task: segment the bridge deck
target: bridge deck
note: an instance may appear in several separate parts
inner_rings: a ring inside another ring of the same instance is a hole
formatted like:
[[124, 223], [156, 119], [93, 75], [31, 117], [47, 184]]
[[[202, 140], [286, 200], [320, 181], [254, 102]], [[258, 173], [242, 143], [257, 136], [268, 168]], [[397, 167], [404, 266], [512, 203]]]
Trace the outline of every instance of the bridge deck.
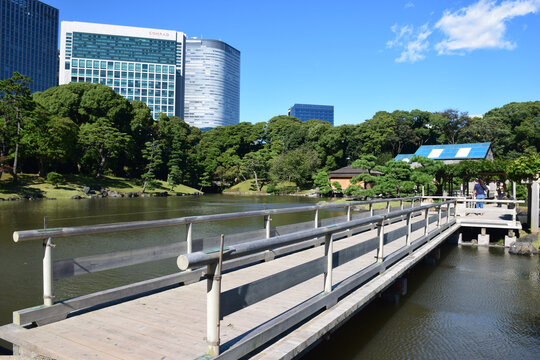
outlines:
[[[17, 345], [21, 350], [23, 355], [32, 353], [56, 359], [195, 359], [206, 353], [206, 281], [165, 291], [80, 315], [55, 323], [30, 329], [21, 328], [15, 325], [0, 327], [0, 337]], [[221, 345], [233, 344], [244, 334], [321, 292], [324, 286], [323, 274], [248, 307], [224, 317], [221, 323]], [[222, 275], [222, 292], [320, 257], [324, 256], [324, 245]], [[267, 358], [278, 358], [287, 354], [291, 356], [313, 342], [318, 330], [303, 333], [305, 337], [300, 336], [302, 330], [310, 326], [310, 322], [256, 356]], [[382, 290], [384, 286], [373, 283], [375, 279], [352, 294], [342, 302], [312, 320], [317, 321], [322, 316], [335, 316], [334, 325], [343, 319], [336, 315], [342, 303], [354, 306], [368, 301], [374, 289]], [[333, 270], [333, 284], [337, 283], [375, 262], [376, 251], [372, 251]], [[334, 242], [334, 252], [376, 237], [376, 229]], [[385, 245], [385, 256], [405, 245], [405, 236]], [[409, 267], [416, 261], [409, 256], [387, 272], [393, 271], [409, 261]], [[413, 241], [423, 236], [423, 228], [412, 233]], [[403, 227], [403, 222], [386, 226], [388, 231]], [[460, 225], [455, 225], [446, 232], [454, 232]], [[417, 217], [412, 222], [423, 221], [423, 217]], [[432, 223], [429, 228], [435, 228], [436, 224]], [[428, 243], [424, 252], [430, 250]]]

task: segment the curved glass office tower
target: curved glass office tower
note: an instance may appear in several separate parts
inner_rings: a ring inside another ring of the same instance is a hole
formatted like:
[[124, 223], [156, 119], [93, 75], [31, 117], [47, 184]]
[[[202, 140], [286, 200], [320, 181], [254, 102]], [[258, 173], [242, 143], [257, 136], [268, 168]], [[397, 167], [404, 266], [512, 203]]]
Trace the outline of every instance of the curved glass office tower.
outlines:
[[184, 120], [189, 124], [204, 129], [220, 126], [233, 125], [239, 123], [240, 87], [240, 51], [221, 41], [206, 39], [187, 39], [185, 43], [186, 52], [185, 61], [185, 87]]

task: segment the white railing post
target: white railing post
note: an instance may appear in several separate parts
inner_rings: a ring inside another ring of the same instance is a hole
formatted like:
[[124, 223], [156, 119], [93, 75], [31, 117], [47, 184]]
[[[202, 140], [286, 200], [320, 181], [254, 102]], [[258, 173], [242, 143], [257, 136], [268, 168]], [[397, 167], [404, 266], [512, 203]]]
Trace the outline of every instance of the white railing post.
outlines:
[[384, 218], [379, 222], [377, 224], [379, 241], [379, 245], [377, 255], [377, 262], [383, 262], [384, 258]]
[[317, 209], [315, 210], [314, 223], [314, 228], [318, 228], [319, 218], [319, 209]]
[[452, 204], [448, 203], [447, 206], [446, 222], [447, 224], [449, 223], [450, 215], [450, 207], [451, 209], [450, 205]]
[[[351, 211], [352, 211], [350, 204], [348, 207], [347, 205], [347, 222], [350, 222], [352, 219], [352, 215]], [[351, 228], [347, 229], [347, 235], [349, 238], [352, 234]]]
[[192, 245], [192, 223], [188, 223], [187, 225], [186, 223], [186, 252], [188, 253], [192, 253], [193, 250]]
[[407, 214], [407, 221], [406, 219], [407, 226], [406, 245], [408, 248], [411, 244], [411, 239], [412, 225], [411, 227], [412, 212], [411, 212]]
[[386, 212], [387, 214], [391, 212], [391, 210], [390, 201], [387, 201]]
[[265, 228], [265, 232], [266, 238], [270, 238], [271, 234], [271, 219], [270, 215], [265, 215], [264, 218]]
[[402, 198], [400, 201], [400, 210], [403, 210], [404, 208], [404, 201]]
[[213, 356], [219, 355], [220, 349], [220, 304], [221, 282], [221, 270], [224, 242], [224, 236], [222, 233], [220, 243], [220, 253], [218, 262], [207, 265], [207, 334], [207, 354]]
[[425, 209], [425, 220], [424, 231], [424, 235], [426, 235], [428, 234], [429, 218], [429, 209]]
[[373, 203], [369, 203], [369, 208], [370, 216], [373, 216], [374, 214]]
[[325, 236], [325, 255], [327, 259], [327, 266], [324, 275], [324, 292], [329, 294], [332, 290], [332, 281], [333, 259], [333, 237], [330, 233]]
[[[50, 237], [43, 241], [44, 252], [43, 261], [43, 300], [45, 306], [52, 306], [54, 297], [53, 292], [53, 249], [55, 246], [51, 237]], [[44, 228], [47, 228], [47, 217], [44, 217]]]
[[457, 217], [457, 198], [454, 202], [454, 219], [458, 218]]
[[439, 205], [438, 210], [438, 215], [437, 226], [438, 228], [441, 224], [442, 218], [442, 205]]
[[44, 249], [43, 266], [43, 297], [45, 306], [52, 306], [54, 297], [53, 292], [53, 275], [52, 277], [53, 268], [52, 264], [53, 254], [52, 255], [54, 244], [52, 238], [49, 238], [43, 242]]

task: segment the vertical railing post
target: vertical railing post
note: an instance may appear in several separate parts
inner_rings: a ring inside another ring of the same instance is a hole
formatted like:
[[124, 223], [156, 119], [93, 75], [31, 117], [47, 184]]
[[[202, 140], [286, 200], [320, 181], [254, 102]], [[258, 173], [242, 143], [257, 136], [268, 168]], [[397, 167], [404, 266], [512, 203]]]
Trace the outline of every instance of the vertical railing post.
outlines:
[[516, 225], [517, 215], [517, 206], [518, 208], [517, 198], [515, 198], [514, 203], [514, 207], [512, 215], [512, 219], [514, 227]]
[[457, 217], [457, 198], [454, 202], [454, 219], [458, 218]]
[[429, 218], [429, 209], [426, 208], [425, 211], [425, 220], [424, 231], [424, 235], [426, 235], [428, 234]]
[[[347, 222], [350, 222], [352, 219], [351, 208], [350, 204], [348, 207], [347, 205]], [[349, 238], [352, 234], [352, 232], [350, 228], [348, 229], [347, 230], [347, 235]]]
[[193, 252], [192, 244], [192, 223], [187, 223], [186, 226], [186, 251], [188, 254]]
[[384, 258], [384, 217], [382, 220], [377, 223], [379, 241], [379, 245], [377, 255], [377, 262], [383, 262]]
[[220, 347], [220, 303], [221, 281], [221, 270], [224, 242], [224, 236], [222, 233], [220, 243], [220, 253], [218, 262], [207, 265], [207, 334], [207, 354], [213, 356], [219, 355]]
[[441, 226], [442, 216], [442, 205], [439, 205], [438, 210], [438, 214], [437, 227]]
[[318, 207], [315, 211], [314, 222], [314, 228], [318, 228], [319, 218], [319, 210]]
[[[53, 249], [55, 246], [51, 237], [50, 237], [43, 241], [44, 252], [43, 261], [43, 300], [45, 306], [52, 306], [54, 297], [53, 292]], [[47, 217], [44, 217], [44, 228], [47, 229]]]
[[327, 259], [327, 266], [324, 275], [324, 292], [329, 294], [332, 290], [332, 280], [333, 258], [333, 237], [330, 233], [325, 236], [325, 255]]
[[404, 208], [404, 201], [402, 198], [400, 201], [400, 210], [403, 210]]
[[407, 226], [406, 245], [407, 247], [411, 245], [411, 237], [412, 227], [411, 225], [412, 213], [413, 215], [412, 211], [407, 214], [407, 221], [406, 219]]
[[451, 204], [449, 202], [447, 205], [446, 223], [448, 224], [449, 223], [450, 215]]
[[265, 230], [265, 234], [267, 239], [270, 238], [271, 234], [271, 219], [270, 215], [266, 215], [264, 216]]
[[387, 201], [386, 212], [387, 214], [391, 212], [391, 210], [390, 201]]
[[369, 203], [369, 208], [370, 216], [373, 216], [374, 214], [373, 203]]

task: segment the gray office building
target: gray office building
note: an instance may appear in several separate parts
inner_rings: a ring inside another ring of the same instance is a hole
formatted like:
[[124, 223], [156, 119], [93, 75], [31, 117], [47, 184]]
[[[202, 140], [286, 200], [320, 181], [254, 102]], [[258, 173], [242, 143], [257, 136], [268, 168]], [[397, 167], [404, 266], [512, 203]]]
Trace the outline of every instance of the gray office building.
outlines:
[[294, 104], [288, 111], [288, 115], [295, 117], [303, 121], [314, 119], [318, 119], [320, 120], [327, 121], [333, 125], [334, 123], [334, 106], [323, 105], [301, 104]]
[[240, 51], [221, 41], [206, 39], [186, 39], [184, 120], [189, 124], [204, 129], [237, 124], [239, 120], [240, 94]]
[[58, 63], [58, 28], [59, 14], [58, 9], [36, 0], [0, 0], [0, 26], [1, 30], [0, 43], [0, 79], [10, 78], [15, 71], [27, 76], [32, 80], [30, 87], [31, 92], [45, 90], [50, 87], [57, 85]]

